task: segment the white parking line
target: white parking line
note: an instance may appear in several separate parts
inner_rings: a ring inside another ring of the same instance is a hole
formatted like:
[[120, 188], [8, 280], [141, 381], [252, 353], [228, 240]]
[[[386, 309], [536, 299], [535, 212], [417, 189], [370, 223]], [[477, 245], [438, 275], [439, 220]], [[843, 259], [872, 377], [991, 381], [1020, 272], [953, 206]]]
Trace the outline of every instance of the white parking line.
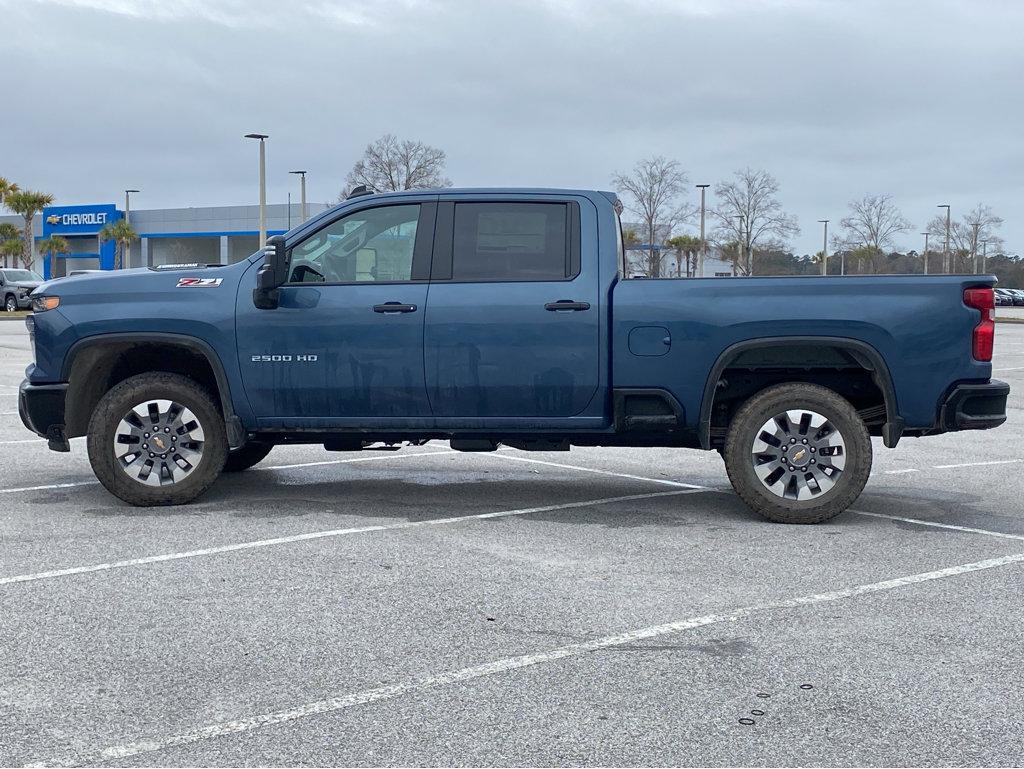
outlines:
[[946, 524], [914, 518], [849, 509], [849, 511], [858, 515], [873, 517], [909, 523], [918, 525], [985, 535], [1000, 538], [1018, 540], [1024, 540], [1024, 535], [1020, 535], [977, 528]]
[[[410, 458], [451, 453], [447, 451], [435, 451], [410, 454], [395, 454], [380, 456], [363, 457], [315, 462], [251, 468], [258, 471], [293, 469], [306, 467], [352, 463], [401, 458]], [[92, 485], [98, 485], [98, 480], [79, 482], [4, 489], [0, 489], [0, 494], [4, 494], [55, 489]]]
[[1017, 371], [1024, 370], [1024, 367], [1010, 367], [1006, 368], [995, 369], [993, 373], [1000, 373], [1012, 371]]
[[400, 453], [396, 452], [391, 454], [333, 460], [289, 464], [285, 465], [257, 466], [251, 469], [258, 471], [293, 469], [301, 468], [363, 462], [378, 460], [410, 458], [455, 453], [447, 450], [410, 453]]
[[46, 442], [44, 438], [33, 438], [35, 439], [18, 440], [0, 441], [0, 445], [30, 444], [30, 443], [42, 445]]
[[93, 485], [98, 485], [99, 481], [87, 481], [67, 483], [42, 485], [37, 486], [14, 488], [0, 489], [0, 494], [6, 494], [35, 491], [69, 488]]
[[184, 559], [267, 547], [326, 538], [380, 531], [400, 530], [453, 524], [469, 521], [508, 517], [631, 501], [702, 492], [705, 489], [697, 488], [621, 496], [544, 506], [434, 519], [309, 532], [295, 535], [143, 557], [118, 561], [0, 578], [0, 586], [10, 584], [34, 581]]
[[1024, 562], [1024, 552], [832, 591], [802, 596], [786, 600], [756, 604], [725, 613], [704, 615], [639, 629], [536, 653], [507, 658], [428, 676], [413, 678], [401, 683], [335, 696], [232, 721], [217, 723], [173, 735], [108, 747], [90, 756], [75, 752], [42, 763], [48, 765], [68, 763], [78, 765], [104, 761], [120, 762], [134, 756], [251, 731], [264, 727], [342, 710], [356, 706], [393, 699], [406, 695], [530, 667], [710, 625], [741, 620], [756, 614], [838, 601], [983, 570]]
[[1002, 465], [1019, 463], [1023, 461], [1022, 459], [1012, 459], [1010, 460], [1001, 460], [974, 462], [931, 466], [935, 469], [950, 469], [968, 467]]
[[528, 463], [533, 463], [558, 468], [605, 475], [672, 486], [681, 488], [696, 489], [704, 489], [708, 487], [663, 479], [659, 479], [622, 473], [573, 465], [558, 463], [513, 455], [503, 452], [492, 452], [480, 453], [479, 456], [491, 456], [496, 454], [504, 459]]

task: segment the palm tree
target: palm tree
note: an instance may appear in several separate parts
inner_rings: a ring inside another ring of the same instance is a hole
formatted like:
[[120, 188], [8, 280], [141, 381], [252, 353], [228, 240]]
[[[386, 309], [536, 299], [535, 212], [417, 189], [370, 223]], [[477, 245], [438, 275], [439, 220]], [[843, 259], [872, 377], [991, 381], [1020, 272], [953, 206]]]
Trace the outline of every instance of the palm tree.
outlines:
[[676, 262], [676, 277], [682, 277], [682, 261], [686, 260], [686, 277], [692, 277], [695, 271], [695, 258], [701, 247], [701, 240], [697, 237], [686, 235], [678, 235], [667, 240], [665, 244], [674, 250]]
[[50, 255], [52, 260], [54, 254], [67, 254], [71, 252], [70, 246], [67, 240], [63, 237], [59, 235], [52, 235], [36, 244], [40, 254], [45, 254]]
[[12, 248], [8, 244], [12, 242], [17, 246], [17, 255], [21, 254], [21, 234], [17, 227], [7, 222], [2, 222], [0, 225], [0, 254], [3, 258], [2, 266], [7, 267], [7, 257]]
[[17, 184], [10, 181], [4, 177], [0, 177], [0, 204], [4, 203], [9, 195], [19, 191], [19, 188]]
[[23, 244], [20, 235], [20, 230], [15, 238], [0, 241], [0, 256], [3, 260], [3, 264], [6, 268], [9, 259], [11, 266], [17, 266], [18, 261], [22, 255]]
[[34, 262], [33, 235], [32, 224], [35, 214], [53, 202], [53, 196], [46, 193], [26, 190], [20, 190], [6, 196], [4, 202], [11, 211], [23, 217], [25, 224], [22, 234], [24, 244], [22, 256], [24, 267], [31, 270]]
[[106, 224], [101, 230], [99, 234], [99, 241], [104, 242], [111, 240], [115, 241], [117, 248], [117, 255], [116, 268], [121, 270], [124, 251], [127, 246], [139, 236], [137, 234], [126, 220], [121, 219], [113, 223]]

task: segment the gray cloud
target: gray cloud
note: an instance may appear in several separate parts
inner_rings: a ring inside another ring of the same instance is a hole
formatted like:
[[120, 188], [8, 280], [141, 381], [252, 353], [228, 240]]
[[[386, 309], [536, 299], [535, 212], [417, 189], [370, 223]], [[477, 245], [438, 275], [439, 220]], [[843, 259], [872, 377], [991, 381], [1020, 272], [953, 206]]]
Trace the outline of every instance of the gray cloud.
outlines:
[[[306, 166], [313, 199], [333, 199], [364, 144], [386, 132], [423, 139], [448, 151], [450, 177], [459, 185], [551, 185], [607, 188], [612, 171], [628, 169], [638, 157], [658, 153], [680, 159], [694, 181], [718, 182], [746, 164], [767, 168], [780, 179], [782, 200], [799, 218], [803, 232], [792, 244], [802, 253], [819, 248], [818, 218], [840, 219], [849, 200], [869, 192], [891, 193], [919, 231], [943, 201], [962, 212], [983, 201], [1008, 220], [1003, 231], [1011, 250], [1020, 249], [1024, 231], [1015, 214], [1024, 203], [1024, 155], [1018, 135], [1024, 112], [1019, 76], [1024, 66], [1018, 35], [1024, 24], [1024, 5], [1010, 2], [760, 2], [737, 0], [618, 2], [274, 2], [231, 0], [70, 0], [47, 2], [0, 0], [6, 30], [3, 68], [6, 115], [0, 123], [0, 174], [49, 191], [66, 203], [118, 200], [125, 186], [141, 187], [137, 207], [247, 203], [254, 197], [255, 147], [240, 137], [250, 131], [268, 132], [269, 198], [280, 201], [295, 184], [285, 171]], [[900, 240], [906, 247], [919, 247], [916, 233]]]

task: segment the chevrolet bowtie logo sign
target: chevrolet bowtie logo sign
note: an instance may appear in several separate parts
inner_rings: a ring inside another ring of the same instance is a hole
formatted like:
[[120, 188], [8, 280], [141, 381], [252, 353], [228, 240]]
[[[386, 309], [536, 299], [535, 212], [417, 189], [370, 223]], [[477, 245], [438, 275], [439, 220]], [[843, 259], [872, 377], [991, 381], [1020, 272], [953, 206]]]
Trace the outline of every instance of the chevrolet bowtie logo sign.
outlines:
[[52, 214], [46, 218], [46, 222], [52, 225], [57, 225], [61, 223], [61, 216], [56, 214]]

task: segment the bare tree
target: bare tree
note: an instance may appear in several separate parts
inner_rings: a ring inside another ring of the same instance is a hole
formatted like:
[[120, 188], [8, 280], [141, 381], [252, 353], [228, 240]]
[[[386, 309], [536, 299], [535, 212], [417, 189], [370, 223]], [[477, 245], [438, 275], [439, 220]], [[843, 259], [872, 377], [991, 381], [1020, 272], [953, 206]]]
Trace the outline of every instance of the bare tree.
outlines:
[[659, 231], [668, 234], [674, 226], [692, 217], [693, 211], [680, 204], [678, 199], [688, 183], [688, 178], [677, 161], [657, 156], [636, 162], [631, 174], [615, 173], [612, 178], [612, 184], [620, 191], [627, 193], [631, 203], [626, 208], [641, 218], [648, 249], [646, 271], [648, 277], [660, 277], [663, 257], [658, 236]]
[[415, 189], [450, 187], [452, 183], [444, 174], [446, 163], [446, 153], [442, 150], [419, 141], [400, 140], [391, 133], [366, 146], [363, 156], [353, 167], [346, 179], [349, 189], [363, 184], [379, 191], [395, 191]]
[[769, 247], [784, 248], [787, 239], [799, 233], [799, 227], [794, 216], [785, 212], [776, 196], [779, 188], [777, 181], [768, 171], [747, 168], [734, 172], [734, 180], [721, 182], [714, 190], [719, 203], [710, 213], [719, 221], [714, 237], [716, 242], [737, 244], [742, 256], [729, 249], [730, 257], [734, 262], [737, 274], [753, 275], [753, 251]]
[[845, 250], [852, 251], [862, 260], [872, 273], [878, 272], [879, 261], [885, 254], [886, 250], [895, 246], [894, 240], [897, 235], [912, 228], [912, 223], [904, 217], [889, 195], [865, 195], [864, 197], [849, 204], [850, 213], [839, 222], [843, 233], [835, 239], [836, 245]]
[[[952, 223], [950, 228], [951, 270], [964, 270], [973, 272], [981, 266], [972, 263], [972, 258], [976, 263], [982, 241], [987, 243], [986, 250], [990, 253], [997, 253], [1004, 247], [1004, 240], [995, 233], [1003, 225], [1003, 219], [995, 214], [989, 206], [978, 204], [975, 208], [959, 220]], [[945, 236], [945, 216], [936, 216], [928, 225], [927, 229], [936, 242], [943, 243]]]

